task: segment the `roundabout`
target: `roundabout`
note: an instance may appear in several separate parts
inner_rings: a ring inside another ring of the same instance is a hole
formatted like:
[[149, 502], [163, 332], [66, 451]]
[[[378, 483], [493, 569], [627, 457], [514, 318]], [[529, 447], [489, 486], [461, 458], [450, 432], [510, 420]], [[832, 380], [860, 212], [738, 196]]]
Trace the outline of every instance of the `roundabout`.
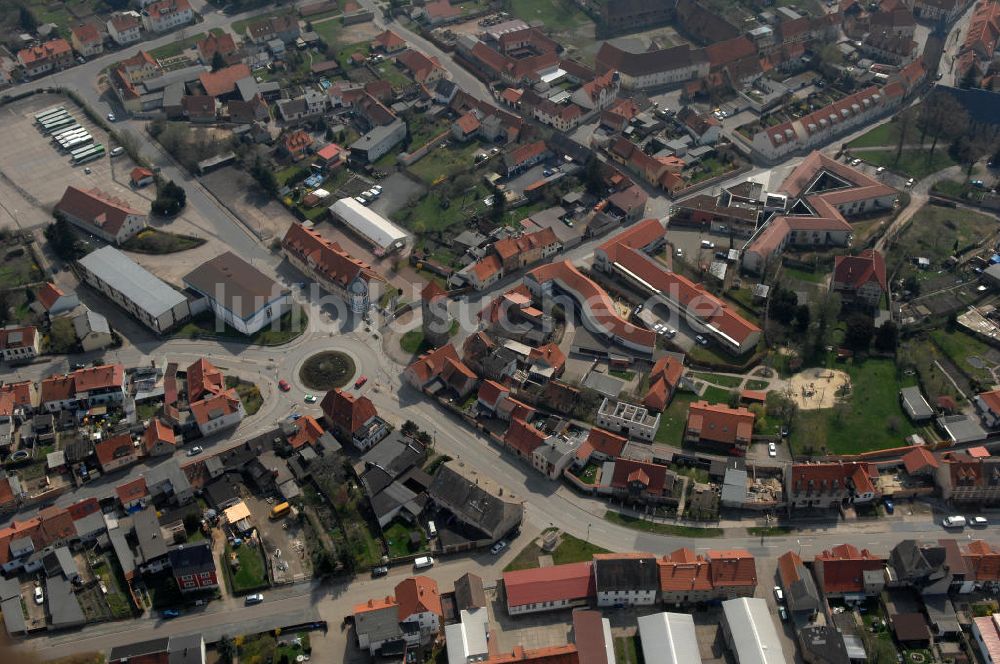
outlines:
[[322, 351], [307, 358], [300, 366], [298, 376], [301, 383], [310, 389], [324, 392], [334, 388], [340, 388], [347, 384], [356, 372], [355, 361], [347, 354], [340, 351]]

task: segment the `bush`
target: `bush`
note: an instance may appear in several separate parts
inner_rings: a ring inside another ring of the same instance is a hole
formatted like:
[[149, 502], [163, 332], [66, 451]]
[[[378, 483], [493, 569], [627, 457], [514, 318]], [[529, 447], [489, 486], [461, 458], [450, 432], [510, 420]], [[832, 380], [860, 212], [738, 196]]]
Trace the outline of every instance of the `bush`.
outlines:
[[151, 210], [154, 214], [162, 216], [173, 216], [179, 213], [186, 204], [186, 193], [184, 189], [171, 180], [160, 187], [156, 198], [151, 205]]

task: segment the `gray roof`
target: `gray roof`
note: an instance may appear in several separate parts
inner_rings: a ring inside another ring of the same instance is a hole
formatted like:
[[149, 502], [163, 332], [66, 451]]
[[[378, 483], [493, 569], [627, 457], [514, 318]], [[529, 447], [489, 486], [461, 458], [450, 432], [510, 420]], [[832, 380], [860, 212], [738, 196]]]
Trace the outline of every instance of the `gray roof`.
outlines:
[[624, 386], [624, 381], [606, 374], [595, 372], [590, 372], [583, 381], [584, 386], [594, 390], [607, 397], [612, 398], [617, 398], [621, 392]]
[[65, 453], [63, 450], [58, 450], [53, 452], [48, 453], [46, 457], [46, 464], [48, 469], [57, 468], [66, 464]]
[[205, 660], [201, 657], [204, 644], [203, 634], [197, 633], [195, 634], [169, 637], [168, 652], [168, 664], [204, 664]]
[[946, 595], [940, 594], [922, 596], [929, 620], [938, 635], [958, 634], [961, 630], [953, 603]]
[[165, 490], [164, 483], [168, 483], [175, 494], [189, 490], [191, 487], [186, 475], [180, 467], [179, 463], [175, 459], [171, 459], [154, 467], [147, 473], [146, 477], [147, 485], [151, 492]]
[[142, 561], [146, 563], [167, 555], [169, 551], [164, 539], [154, 510], [148, 509], [134, 513], [132, 519]]
[[138, 642], [112, 648], [109, 653], [108, 661], [115, 662], [124, 659], [166, 652], [169, 647], [170, 637], [159, 638]]
[[85, 617], [78, 601], [72, 589], [70, 582], [60, 575], [51, 577], [46, 580], [46, 600], [50, 617], [50, 629], [57, 629], [77, 626], [85, 623]]
[[156, 92], [176, 83], [187, 83], [198, 79], [202, 73], [209, 71], [208, 67], [200, 65], [196, 65], [171, 71], [155, 77], [143, 81], [142, 86], [148, 93]]
[[403, 634], [398, 614], [398, 608], [394, 605], [387, 607], [355, 614], [354, 618], [355, 632], [359, 635], [367, 635], [370, 642], [398, 639], [402, 638]]
[[184, 284], [218, 304], [234, 315], [244, 320], [249, 320], [258, 313], [286, 296], [286, 291], [259, 270], [230, 251], [212, 258], [193, 270], [183, 277]]
[[102, 512], [95, 511], [74, 522], [76, 533], [82, 537], [100, 533], [106, 527]]
[[426, 454], [426, 447], [417, 441], [403, 435], [397, 431], [393, 431], [390, 435], [372, 448], [361, 459], [366, 467], [378, 467], [384, 470], [394, 479], [407, 470]]
[[487, 600], [485, 595], [484, 586], [482, 578], [475, 574], [471, 573], [467, 573], [455, 581], [454, 588], [455, 601], [458, 611], [463, 610], [486, 607]]
[[8, 635], [12, 636], [25, 633], [27, 628], [22, 609], [21, 597], [17, 596], [12, 598], [2, 600], [0, 603], [4, 622]]
[[20, 585], [17, 578], [7, 578], [0, 575], [0, 601], [3, 601], [20, 596]]
[[723, 505], [730, 506], [742, 506], [747, 500], [747, 471], [734, 468], [726, 468], [724, 480], [721, 493], [721, 501]]
[[965, 415], [955, 415], [951, 416], [938, 417], [937, 421], [938, 427], [946, 432], [951, 439], [956, 443], [977, 442], [985, 439], [987, 435], [986, 431], [979, 425], [978, 421]]
[[79, 576], [76, 564], [71, 553], [67, 547], [63, 546], [56, 549], [46, 554], [43, 559], [43, 563], [47, 576], [52, 577], [60, 574], [65, 578], [71, 580]]
[[900, 393], [904, 408], [912, 419], [917, 420], [923, 420], [931, 418], [934, 414], [933, 410], [927, 402], [922, 393], [919, 387], [915, 386], [901, 388]]
[[185, 94], [185, 85], [181, 82], [174, 82], [164, 88], [162, 103], [165, 108], [181, 106], [183, 98]]
[[489, 539], [497, 539], [506, 535], [520, 523], [523, 515], [523, 507], [518, 503], [507, 502], [490, 494], [445, 464], [439, 468], [427, 493], [438, 505], [447, 509], [464, 524], [479, 531]]
[[73, 323], [77, 338], [81, 339], [91, 332], [110, 334], [110, 328], [107, 319], [102, 315], [92, 310], [89, 309], [74, 318]]
[[109, 539], [116, 556], [122, 569], [123, 573], [126, 578], [135, 571], [135, 557], [125, 538], [125, 531], [121, 528], [116, 528], [108, 531]]
[[241, 99], [244, 101], [250, 101], [261, 91], [255, 79], [251, 76], [236, 81], [236, 87]]
[[639, 617], [637, 623], [645, 661], [651, 664], [695, 664], [700, 662], [701, 658], [693, 618], [690, 614], [661, 612]]
[[397, 119], [387, 125], [377, 126], [373, 128], [349, 146], [349, 150], [361, 150], [366, 151], [385, 140], [395, 132], [399, 130], [399, 125], [403, 124], [401, 119]]
[[659, 589], [659, 573], [655, 556], [639, 558], [628, 557], [594, 560], [594, 572], [597, 592], [605, 592], [617, 590], [635, 590], [646, 591]]
[[112, 285], [127, 299], [150, 315], [157, 318], [187, 301], [182, 294], [159, 279], [112, 246], [106, 246], [92, 252], [80, 260], [79, 264], [103, 282]]
[[724, 617], [733, 644], [738, 644], [740, 664], [784, 664], [785, 660], [781, 644], [765, 600], [760, 598], [749, 598], [743, 597], [722, 602]]

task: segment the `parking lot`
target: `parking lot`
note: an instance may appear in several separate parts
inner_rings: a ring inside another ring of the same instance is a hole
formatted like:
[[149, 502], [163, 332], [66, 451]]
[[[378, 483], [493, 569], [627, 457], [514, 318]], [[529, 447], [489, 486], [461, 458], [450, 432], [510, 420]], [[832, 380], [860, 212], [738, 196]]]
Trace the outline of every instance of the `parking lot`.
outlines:
[[270, 520], [270, 513], [273, 506], [282, 500], [272, 497], [266, 498], [249, 495], [245, 498], [245, 502], [251, 513], [252, 521], [264, 543], [269, 566], [275, 583], [290, 583], [304, 579], [311, 574], [311, 567], [309, 553], [306, 548], [301, 526], [298, 520], [290, 515], [276, 520]]

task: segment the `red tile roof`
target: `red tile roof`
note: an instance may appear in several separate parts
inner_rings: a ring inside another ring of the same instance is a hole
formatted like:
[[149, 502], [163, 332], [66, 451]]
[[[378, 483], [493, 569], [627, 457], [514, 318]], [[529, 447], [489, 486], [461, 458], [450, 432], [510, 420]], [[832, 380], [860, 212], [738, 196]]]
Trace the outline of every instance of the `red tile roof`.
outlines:
[[188, 397], [189, 402], [199, 401], [204, 394], [216, 394], [225, 390], [225, 379], [223, 373], [206, 359], [202, 358], [187, 367], [186, 377]]
[[792, 493], [798, 493], [812, 491], [823, 493], [835, 493], [846, 491], [845, 487], [853, 483], [856, 491], [860, 493], [874, 493], [875, 488], [870, 478], [873, 474], [877, 475], [877, 470], [869, 464], [865, 463], [839, 461], [831, 463], [821, 463], [793, 464], [791, 472], [791, 487]]
[[23, 326], [0, 329], [0, 349], [5, 349], [28, 348], [34, 346], [37, 334], [37, 329], [32, 326]]
[[124, 380], [124, 366], [119, 364], [84, 368], [74, 371], [70, 375], [73, 380], [76, 393], [82, 393], [100, 389], [106, 389], [123, 386]]
[[513, 418], [509, 427], [504, 437], [505, 444], [520, 452], [523, 457], [530, 457], [537, 448], [543, 445], [548, 437], [548, 435], [519, 418]]
[[190, 409], [198, 425], [204, 425], [212, 419], [235, 413], [239, 410], [240, 400], [234, 390], [228, 390], [191, 404]]
[[164, 423], [157, 417], [153, 417], [149, 425], [143, 435], [143, 442], [145, 451], [149, 453], [158, 443], [163, 442], [172, 445], [176, 445], [174, 432], [172, 428]]
[[731, 445], [739, 442], [748, 442], [752, 436], [755, 417], [753, 413], [743, 407], [734, 409], [720, 404], [710, 404], [705, 401], [698, 401], [689, 406], [687, 425], [687, 430], [699, 430], [699, 439]]
[[144, 477], [139, 477], [136, 479], [116, 487], [115, 491], [121, 503], [124, 504], [137, 500], [148, 495], [147, 485]]
[[158, 20], [164, 17], [190, 10], [192, 8], [187, 0], [159, 0], [145, 6], [144, 11], [152, 18]]
[[498, 400], [502, 395], [511, 393], [509, 388], [492, 380], [485, 380], [480, 385], [477, 397], [478, 400], [495, 408]]
[[611, 487], [619, 489], [627, 489], [633, 482], [638, 482], [644, 486], [643, 492], [656, 496], [661, 496], [672, 489], [672, 482], [668, 488], [667, 483], [668, 468], [662, 465], [619, 458], [614, 462], [614, 472], [610, 482]]
[[484, 664], [580, 664], [578, 649], [575, 644], [568, 644], [563, 646], [551, 646], [529, 650], [520, 645], [516, 646], [509, 652], [490, 656]]
[[203, 60], [206, 64], [210, 64], [216, 53], [220, 53], [224, 56], [237, 52], [236, 44], [233, 35], [226, 33], [218, 35], [210, 33], [207, 37], [198, 42], [197, 47]]
[[864, 589], [863, 572], [883, 570], [885, 563], [885, 559], [876, 556], [865, 549], [860, 550], [852, 544], [842, 544], [815, 556], [815, 565], [822, 565], [822, 573], [818, 576], [822, 579], [823, 593], [851, 593], [860, 592]]
[[856, 256], [836, 256], [833, 280], [837, 286], [857, 290], [874, 279], [884, 293], [887, 289], [886, 268], [882, 254], [876, 250], [866, 249]]
[[405, 40], [392, 31], [387, 29], [375, 37], [372, 41], [373, 46], [384, 48], [384, 50], [391, 51], [404, 47], [406, 44]]
[[365, 280], [380, 279], [371, 266], [347, 253], [338, 243], [325, 239], [318, 233], [300, 224], [290, 224], [282, 243], [285, 250], [306, 262], [322, 277], [345, 288], [357, 277]]
[[407, 371], [413, 373], [422, 385], [427, 383], [436, 376], [441, 376], [450, 360], [461, 362], [453, 345], [449, 343], [422, 356], [408, 367]]
[[92, 225], [116, 237], [129, 215], [140, 215], [144, 217], [144, 213], [133, 207], [128, 203], [96, 188], [84, 190], [74, 186], [68, 186], [55, 209], [77, 219]]
[[683, 374], [684, 368], [683, 362], [670, 355], [664, 355], [654, 364], [649, 377], [649, 389], [642, 403], [651, 410], [661, 411], [665, 409], [668, 403], [668, 399], [676, 388]]
[[289, 444], [293, 450], [297, 450], [307, 444], [314, 447], [324, 432], [320, 424], [311, 416], [306, 415], [293, 422], [294, 431], [287, 439]]
[[199, 79], [205, 91], [209, 96], [216, 97], [234, 92], [238, 80], [249, 77], [251, 74], [249, 67], [243, 63], [239, 63], [213, 72], [205, 72], [200, 75]]
[[969, 542], [962, 553], [963, 558], [973, 579], [980, 582], [1000, 582], [1000, 550], [993, 545], [981, 540], [974, 540]]
[[706, 558], [695, 554], [691, 549], [684, 548], [677, 550], [657, 561], [661, 592], [707, 591], [712, 589], [712, 583], [709, 570], [710, 564]]
[[70, 44], [64, 39], [60, 38], [26, 48], [19, 51], [17, 55], [18, 60], [25, 66], [29, 67], [37, 62], [59, 57], [64, 55], [68, 55], [72, 50]]
[[500, 260], [494, 254], [489, 254], [474, 264], [472, 270], [480, 283], [484, 283], [500, 272], [502, 268]]
[[472, 112], [468, 112], [460, 117], [455, 122], [456, 124], [464, 135], [472, 134], [480, 128], [480, 123], [477, 117]]
[[596, 594], [591, 560], [584, 562], [508, 572], [504, 572], [503, 580], [508, 606], [519, 606], [564, 600], [569, 601], [583, 600]]
[[508, 154], [507, 162], [515, 167], [545, 153], [548, 149], [544, 141], [536, 141], [532, 143], [520, 146]]
[[50, 310], [55, 303], [66, 294], [62, 290], [53, 283], [50, 282], [43, 285], [36, 293], [36, 298], [46, 311]]
[[737, 587], [738, 588], [755, 587], [757, 583], [757, 575], [754, 556], [744, 549], [736, 549], [732, 550], [710, 550], [707, 554], [710, 564], [710, 576], [714, 587], [719, 588]]
[[542, 362], [555, 370], [556, 374], [560, 374], [565, 366], [566, 357], [557, 344], [551, 342], [539, 347], [532, 348], [528, 356], [529, 362]]
[[370, 399], [364, 396], [355, 396], [349, 392], [334, 388], [327, 393], [320, 404], [324, 414], [333, 425], [348, 433], [352, 434], [362, 428], [365, 423], [378, 415], [376, 408]]
[[135, 448], [130, 435], [126, 433], [100, 441], [95, 446], [95, 453], [102, 467], [113, 461], [122, 457], [135, 456]]
[[436, 57], [429, 57], [418, 51], [412, 49], [408, 49], [396, 57], [397, 62], [401, 63], [410, 73], [416, 82], [421, 83], [425, 82], [435, 69], [442, 69]]
[[11, 394], [14, 398], [14, 403], [16, 407], [33, 406], [35, 401], [35, 387], [33, 381], [19, 381], [21, 382], [9, 383], [0, 386], [0, 393]]
[[431, 302], [442, 297], [447, 297], [448, 293], [439, 285], [431, 279], [421, 291], [421, 300], [424, 301]]
[[912, 474], [925, 471], [929, 469], [933, 470], [939, 467], [940, 463], [936, 457], [928, 450], [922, 446], [917, 446], [910, 451], [903, 455], [902, 460], [907, 473]]
[[93, 44], [102, 42], [100, 32], [94, 24], [83, 24], [72, 28], [71, 31], [76, 39], [83, 45]]
[[414, 615], [427, 612], [436, 614], [439, 618], [443, 618], [442, 604], [437, 583], [433, 580], [425, 576], [418, 576], [405, 579], [395, 586], [395, 597], [398, 607], [400, 622]]
[[141, 180], [154, 177], [154, 172], [148, 169], [141, 167], [135, 167], [130, 174], [130, 179], [133, 184], [137, 184]]
[[627, 438], [610, 432], [600, 428], [595, 428], [591, 429], [586, 442], [596, 451], [605, 455], [610, 458], [614, 459], [619, 457], [627, 442]]
[[73, 399], [75, 395], [74, 380], [69, 374], [64, 376], [53, 376], [42, 380], [40, 384], [40, 403], [44, 404], [49, 402], [62, 401]]
[[616, 336], [636, 345], [651, 349], [655, 347], [655, 332], [635, 326], [620, 315], [610, 297], [601, 287], [578, 271], [569, 261], [561, 261], [542, 266], [530, 271], [527, 276], [541, 284], [554, 280], [575, 293], [579, 297], [589, 319], [602, 328], [610, 336]]
[[1000, 415], [1000, 390], [994, 390], [992, 391], [979, 393], [978, 398], [989, 410], [998, 415]]

